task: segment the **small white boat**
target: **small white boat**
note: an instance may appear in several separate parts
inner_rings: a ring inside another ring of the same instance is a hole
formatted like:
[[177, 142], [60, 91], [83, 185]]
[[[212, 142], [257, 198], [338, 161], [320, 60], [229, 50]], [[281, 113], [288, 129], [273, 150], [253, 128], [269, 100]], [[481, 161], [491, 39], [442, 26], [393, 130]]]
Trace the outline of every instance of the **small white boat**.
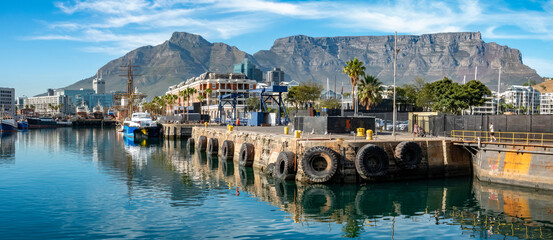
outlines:
[[136, 113], [133, 113], [130, 120], [125, 120], [123, 124], [123, 131], [125, 135], [130, 138], [143, 137], [159, 137], [160, 135], [161, 129], [157, 122], [153, 120], [150, 114], [146, 112], [140, 112]]

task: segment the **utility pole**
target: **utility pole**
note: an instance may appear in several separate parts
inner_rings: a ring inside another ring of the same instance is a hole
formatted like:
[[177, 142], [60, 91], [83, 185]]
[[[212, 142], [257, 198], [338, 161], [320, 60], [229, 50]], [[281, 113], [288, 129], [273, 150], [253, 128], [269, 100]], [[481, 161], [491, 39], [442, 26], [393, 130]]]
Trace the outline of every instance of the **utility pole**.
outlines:
[[497, 99], [497, 115], [501, 114], [500, 113], [500, 106], [499, 108], [500, 100], [500, 86], [501, 80], [500, 82], [501, 76], [501, 72], [502, 68], [500, 65], [499, 69], [498, 82]]
[[477, 80], [477, 71], [478, 69], [476, 65], [475, 70], [475, 79], [473, 80]]
[[399, 49], [397, 49], [397, 31], [395, 32], [394, 51], [394, 80], [393, 99], [393, 110], [392, 135], [395, 136], [396, 124], [396, 118], [397, 118], [396, 114], [397, 109], [396, 108], [396, 81], [397, 61], [397, 55], [399, 51]]

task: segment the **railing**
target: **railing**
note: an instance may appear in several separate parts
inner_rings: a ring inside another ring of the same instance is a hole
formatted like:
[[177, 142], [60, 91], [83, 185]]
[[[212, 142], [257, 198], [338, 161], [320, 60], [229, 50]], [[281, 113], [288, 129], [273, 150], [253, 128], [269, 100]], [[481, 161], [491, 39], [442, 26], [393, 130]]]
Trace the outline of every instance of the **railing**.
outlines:
[[544, 133], [522, 132], [499, 132], [479, 131], [457, 130], [451, 130], [451, 136], [455, 138], [456, 141], [465, 142], [474, 142], [513, 145], [543, 146], [553, 146], [553, 133]]

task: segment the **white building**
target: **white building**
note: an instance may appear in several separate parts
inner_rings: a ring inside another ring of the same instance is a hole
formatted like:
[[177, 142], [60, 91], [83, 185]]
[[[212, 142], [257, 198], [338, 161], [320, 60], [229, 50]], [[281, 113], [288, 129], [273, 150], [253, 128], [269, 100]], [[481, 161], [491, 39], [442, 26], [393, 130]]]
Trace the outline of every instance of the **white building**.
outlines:
[[542, 93], [540, 96], [540, 114], [553, 114], [553, 93]]
[[5, 114], [10, 116], [14, 116], [15, 114], [15, 89], [13, 88], [4, 88], [0, 87], [0, 114]]
[[529, 86], [512, 85], [508, 90], [501, 94], [505, 104], [511, 104], [513, 107], [513, 109], [508, 109], [505, 111], [512, 111], [519, 114], [537, 114], [540, 112], [538, 111], [540, 104], [540, 92]]
[[491, 96], [484, 96], [483, 98], [486, 100], [484, 104], [480, 106], [471, 106], [472, 111], [472, 115], [492, 115], [497, 114], [497, 109], [498, 103], [497, 105], [498, 100], [493, 91]]
[[102, 78], [102, 74], [101, 76], [98, 72], [96, 76], [93, 80], [93, 88], [96, 94], [105, 94], [105, 82]]
[[[196, 102], [200, 102], [198, 98], [200, 94], [205, 96], [205, 98], [202, 102], [202, 114], [209, 114], [211, 119], [219, 118], [218, 112], [219, 96], [222, 96], [233, 93], [244, 94], [237, 98], [237, 112], [239, 118], [245, 118], [246, 106], [247, 105], [246, 100], [250, 95], [249, 91], [256, 89], [258, 83], [254, 80], [248, 79], [245, 74], [239, 73], [218, 73], [206, 72], [197, 77], [191, 78], [169, 88], [166, 94], [173, 94], [178, 96], [179, 92], [189, 87], [196, 89], [197, 93], [193, 94], [190, 99], [190, 105]], [[225, 104], [223, 111], [223, 118], [232, 118], [232, 106]], [[181, 96], [173, 107], [172, 111], [179, 109], [179, 106], [187, 106], [187, 101], [186, 102]], [[212, 90], [211, 95], [206, 96], [204, 92], [207, 88]]]
[[[24, 105], [29, 107], [34, 106], [34, 112], [38, 114], [56, 114], [60, 113], [65, 114], [71, 114], [72, 112], [73, 105], [70, 97], [66, 95], [55, 95], [51, 96], [30, 97], [24, 100]], [[57, 107], [59, 109], [53, 109]]]

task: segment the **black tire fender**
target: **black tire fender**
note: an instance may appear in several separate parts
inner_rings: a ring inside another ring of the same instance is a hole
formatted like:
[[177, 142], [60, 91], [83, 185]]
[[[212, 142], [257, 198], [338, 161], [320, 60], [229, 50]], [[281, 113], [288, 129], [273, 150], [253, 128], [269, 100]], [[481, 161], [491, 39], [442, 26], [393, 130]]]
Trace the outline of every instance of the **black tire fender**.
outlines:
[[398, 144], [395, 149], [395, 161], [398, 166], [403, 169], [414, 169], [419, 165], [422, 160], [422, 150], [420, 146], [415, 142], [409, 141], [405, 141]]
[[217, 154], [218, 152], [219, 147], [218, 140], [217, 138], [209, 138], [207, 146], [207, 150], [208, 154]]
[[195, 143], [194, 138], [189, 138], [187, 142], [187, 146], [189, 150], [190, 151], [194, 151]]
[[202, 135], [203, 136], [199, 136], [197, 144], [197, 147], [198, 151], [203, 152], [205, 152], [207, 147], [207, 137]]
[[254, 151], [255, 149], [253, 144], [249, 143], [243, 143], [240, 150], [239, 159], [239, 163], [241, 166], [250, 167], [253, 165], [254, 155]]
[[317, 146], [309, 149], [305, 152], [301, 162], [302, 168], [305, 175], [310, 182], [317, 183], [321, 183], [326, 182], [332, 178], [335, 174], [337, 170], [338, 166], [338, 161], [339, 157], [337, 153], [331, 149], [327, 147], [321, 146]]
[[295, 155], [293, 152], [287, 151], [283, 151], [281, 152], [280, 152], [277, 158], [275, 165], [274, 174], [273, 174], [275, 178], [287, 180], [291, 180], [295, 179], [295, 175], [296, 171], [294, 164], [294, 159]]
[[369, 179], [386, 175], [388, 171], [389, 167], [389, 162], [388, 157], [384, 149], [378, 146], [372, 144], [368, 144], [360, 148], [355, 159], [355, 163], [356, 169], [358, 173], [361, 177], [365, 179]]
[[234, 154], [234, 142], [230, 140], [224, 140], [221, 147], [221, 157], [226, 158], [224, 159], [229, 159], [233, 158]]

